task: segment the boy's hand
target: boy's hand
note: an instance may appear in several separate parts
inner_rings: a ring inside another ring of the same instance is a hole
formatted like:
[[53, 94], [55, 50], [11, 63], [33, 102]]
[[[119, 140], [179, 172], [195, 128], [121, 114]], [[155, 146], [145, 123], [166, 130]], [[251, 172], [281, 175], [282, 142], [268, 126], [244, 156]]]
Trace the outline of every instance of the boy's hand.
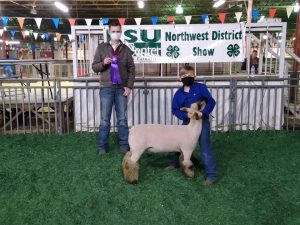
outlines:
[[[195, 116], [194, 115], [196, 112], [188, 112], [187, 116], [188, 116], [189, 119], [191, 119]], [[199, 117], [200, 118], [202, 118], [203, 117], [203, 113], [201, 112], [197, 112]]]

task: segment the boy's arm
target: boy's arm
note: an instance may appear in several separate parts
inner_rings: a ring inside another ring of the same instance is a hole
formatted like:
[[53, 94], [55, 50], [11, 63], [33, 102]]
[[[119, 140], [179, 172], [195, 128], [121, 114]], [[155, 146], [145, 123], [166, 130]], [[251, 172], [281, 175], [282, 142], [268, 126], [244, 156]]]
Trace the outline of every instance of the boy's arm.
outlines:
[[176, 93], [172, 101], [172, 114], [176, 116], [179, 119], [184, 121], [188, 120], [187, 112], [183, 111], [180, 110], [181, 107], [182, 107], [179, 102], [177, 98], [177, 97]]
[[204, 117], [208, 117], [211, 112], [212, 112], [214, 108], [216, 103], [212, 96], [211, 97], [211, 93], [208, 90], [207, 86], [204, 83], [203, 94], [202, 92], [204, 99], [205, 97], [206, 103], [206, 104], [204, 108], [201, 112], [202, 112]]

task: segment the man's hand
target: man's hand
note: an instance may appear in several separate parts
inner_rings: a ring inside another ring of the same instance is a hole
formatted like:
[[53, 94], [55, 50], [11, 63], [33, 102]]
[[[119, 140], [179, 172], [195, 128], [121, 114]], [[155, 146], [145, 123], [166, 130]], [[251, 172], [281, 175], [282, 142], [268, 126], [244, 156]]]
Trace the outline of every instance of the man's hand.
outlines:
[[[187, 116], [188, 116], [189, 119], [192, 119], [195, 115], [196, 112], [188, 112]], [[203, 117], [203, 113], [201, 112], [197, 112], [200, 119], [201, 118]]]
[[127, 97], [128, 96], [130, 95], [131, 91], [131, 89], [127, 87], [124, 87], [124, 91], [123, 95]]
[[105, 65], [111, 64], [112, 60], [110, 59], [112, 58], [106, 57], [103, 62], [104, 66]]

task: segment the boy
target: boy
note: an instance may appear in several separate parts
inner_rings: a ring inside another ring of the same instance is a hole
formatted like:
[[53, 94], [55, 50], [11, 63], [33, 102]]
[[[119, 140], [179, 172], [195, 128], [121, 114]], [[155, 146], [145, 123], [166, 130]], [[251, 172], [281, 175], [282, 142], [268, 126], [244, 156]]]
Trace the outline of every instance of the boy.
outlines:
[[[180, 79], [183, 85], [175, 94], [172, 103], [172, 112], [178, 119], [182, 120], [184, 125], [187, 125], [189, 122], [188, 113], [180, 110], [181, 107], [190, 107], [192, 103], [202, 100], [206, 101], [206, 106], [200, 113], [202, 117], [202, 131], [199, 138], [200, 151], [202, 160], [204, 164], [205, 175], [205, 179], [203, 183], [204, 186], [208, 186], [212, 185], [217, 182], [217, 170], [215, 158], [213, 154], [211, 149], [210, 138], [210, 126], [209, 115], [213, 110], [215, 106], [215, 101], [212, 97], [205, 84], [198, 83], [194, 82], [195, 78], [194, 68], [186, 64], [180, 71]], [[176, 153], [172, 162], [172, 166], [179, 169], [179, 159], [180, 153]]]

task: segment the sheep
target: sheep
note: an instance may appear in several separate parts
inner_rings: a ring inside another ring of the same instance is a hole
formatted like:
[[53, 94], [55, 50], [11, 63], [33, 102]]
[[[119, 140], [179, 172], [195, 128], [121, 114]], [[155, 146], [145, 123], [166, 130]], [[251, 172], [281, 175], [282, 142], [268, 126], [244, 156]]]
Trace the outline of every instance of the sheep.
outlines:
[[139, 166], [138, 162], [145, 150], [156, 153], [159, 152], [181, 152], [180, 159], [180, 165], [185, 175], [189, 177], [194, 177], [194, 172], [191, 168], [193, 164], [190, 158], [197, 144], [202, 128], [202, 119], [200, 116], [199, 110], [205, 108], [205, 102], [203, 101], [199, 102], [193, 103], [190, 108], [181, 108], [180, 110], [188, 112], [191, 119], [189, 125], [170, 125], [148, 124], [141, 124], [133, 126], [130, 130], [129, 135], [129, 142], [130, 150], [125, 155], [122, 163], [123, 175], [125, 180], [130, 183], [135, 183], [138, 181], [139, 173]]

